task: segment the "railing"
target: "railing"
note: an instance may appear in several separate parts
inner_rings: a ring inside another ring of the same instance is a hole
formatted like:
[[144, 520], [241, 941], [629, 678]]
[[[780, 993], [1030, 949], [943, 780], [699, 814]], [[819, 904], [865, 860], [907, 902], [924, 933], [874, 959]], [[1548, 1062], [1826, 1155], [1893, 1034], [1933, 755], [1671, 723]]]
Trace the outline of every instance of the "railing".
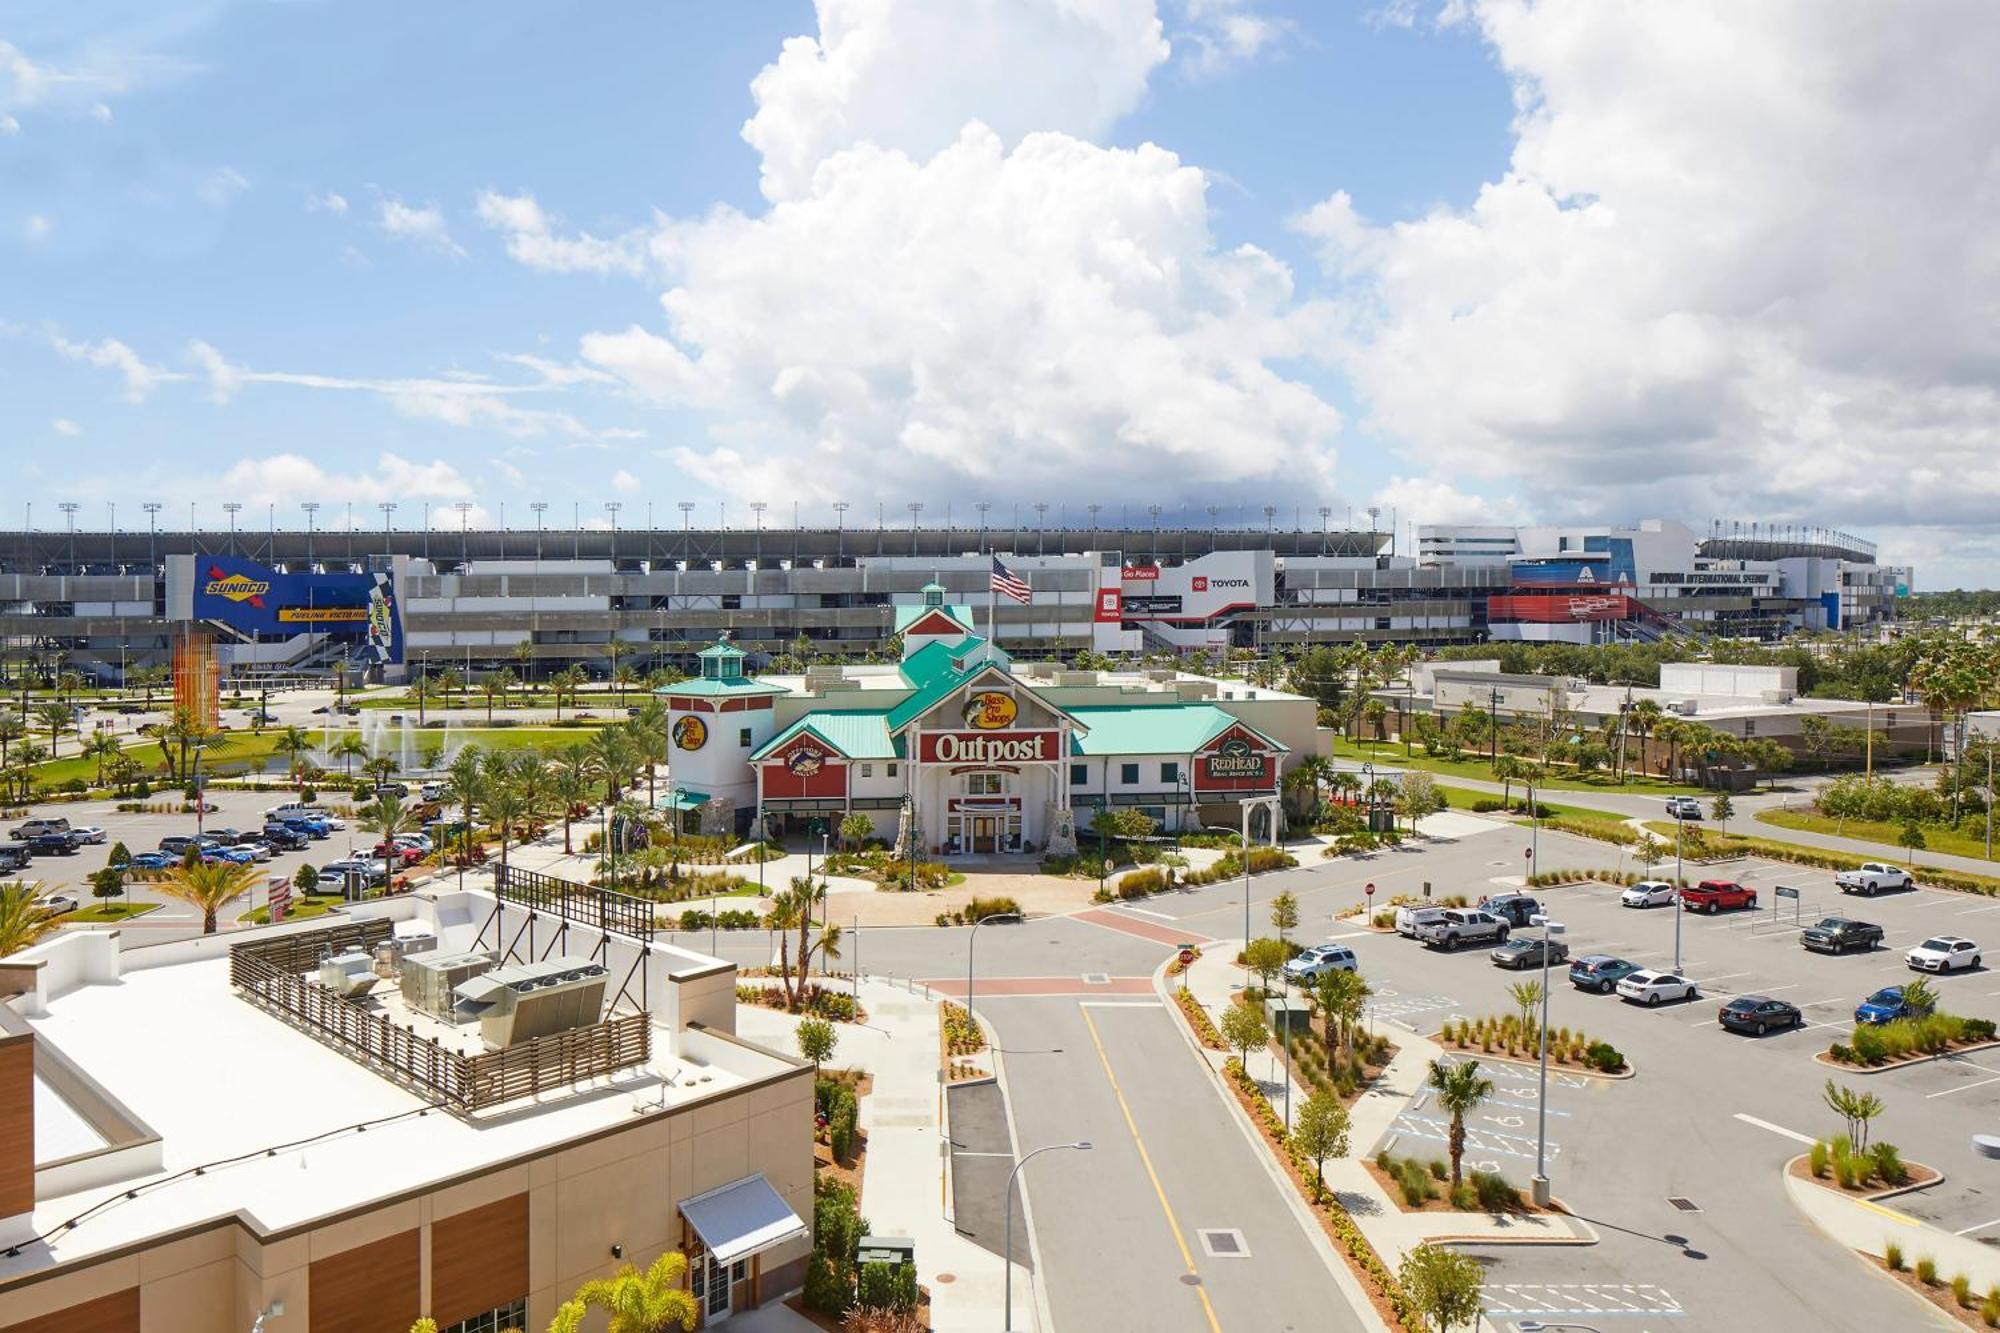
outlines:
[[359, 922], [230, 949], [231, 983], [240, 992], [358, 1062], [420, 1087], [454, 1109], [475, 1111], [649, 1062], [651, 1021], [648, 1013], [630, 1014], [473, 1056], [454, 1051], [305, 979], [299, 973], [327, 955], [387, 938], [388, 922]]
[[649, 942], [654, 936], [654, 905], [650, 900], [509, 866], [495, 870], [495, 895], [503, 901], [554, 915], [559, 919]]

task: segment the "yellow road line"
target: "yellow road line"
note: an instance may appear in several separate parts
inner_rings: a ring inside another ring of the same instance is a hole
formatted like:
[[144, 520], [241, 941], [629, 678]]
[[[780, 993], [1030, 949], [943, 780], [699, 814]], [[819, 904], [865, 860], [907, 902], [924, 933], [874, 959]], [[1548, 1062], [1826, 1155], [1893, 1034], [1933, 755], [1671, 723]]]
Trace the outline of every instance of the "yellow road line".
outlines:
[[1865, 1208], [1905, 1225], [1916, 1226], [1920, 1225], [1917, 1219], [1865, 1199], [1858, 1199], [1853, 1201]]
[[[1198, 1276], [1191, 1251], [1176, 1218], [1116, 1077], [1088, 1008], [1080, 1004], [1079, 1009], [1119, 1106], [1179, 1250], [1188, 1274]], [[1195, 1285], [1195, 1290], [1202, 1304], [1211, 1333], [1221, 1333], [1221, 1328], [1205, 1285]]]

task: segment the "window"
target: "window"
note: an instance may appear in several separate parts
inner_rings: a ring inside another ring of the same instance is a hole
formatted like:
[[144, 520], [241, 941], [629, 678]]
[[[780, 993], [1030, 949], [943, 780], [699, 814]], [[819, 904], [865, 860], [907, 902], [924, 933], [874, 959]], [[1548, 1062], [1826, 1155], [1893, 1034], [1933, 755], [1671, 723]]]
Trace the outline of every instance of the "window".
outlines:
[[860, 766], [859, 775], [863, 778], [871, 778], [873, 775], [873, 764], [864, 763]]
[[1136, 785], [1139, 781], [1139, 765], [1135, 763], [1125, 763], [1120, 765], [1120, 782], [1124, 785]]
[[1088, 785], [1088, 769], [1086, 764], [1075, 763], [1070, 766], [1070, 783], [1073, 787]]
[[885, 776], [891, 779], [898, 777], [898, 765], [892, 762], [885, 765]]
[[966, 790], [969, 795], [978, 796], [996, 796], [1004, 793], [1004, 775], [994, 772], [968, 774], [966, 781]]
[[750, 748], [752, 744], [752, 732], [751, 728], [746, 727], [739, 730], [739, 748]]
[[1160, 766], [1160, 781], [1164, 784], [1172, 785], [1179, 782], [1179, 766], [1177, 762], [1163, 762]]
[[1744, 725], [1744, 737], [1754, 737], [1756, 734], [1756, 724], [1754, 719], [1746, 719]]
[[509, 1304], [467, 1319], [442, 1329], [439, 1333], [499, 1333], [504, 1329], [525, 1328], [527, 1321], [527, 1299], [523, 1297]]

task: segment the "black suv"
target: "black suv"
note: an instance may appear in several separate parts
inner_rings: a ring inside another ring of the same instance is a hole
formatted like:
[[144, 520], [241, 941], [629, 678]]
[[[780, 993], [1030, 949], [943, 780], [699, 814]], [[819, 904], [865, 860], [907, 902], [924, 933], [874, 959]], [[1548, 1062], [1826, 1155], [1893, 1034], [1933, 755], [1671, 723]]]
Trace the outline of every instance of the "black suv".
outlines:
[[76, 852], [78, 844], [73, 833], [65, 831], [51, 831], [38, 834], [27, 840], [33, 854], [37, 856], [48, 855], [70, 855]]
[[1801, 942], [1807, 950], [1836, 954], [1854, 950], [1868, 951], [1882, 945], [1885, 930], [1879, 925], [1845, 918], [1828, 917], [1802, 931]]
[[280, 823], [270, 823], [265, 826], [260, 836], [263, 840], [279, 850], [294, 850], [306, 847], [311, 840], [308, 834]]

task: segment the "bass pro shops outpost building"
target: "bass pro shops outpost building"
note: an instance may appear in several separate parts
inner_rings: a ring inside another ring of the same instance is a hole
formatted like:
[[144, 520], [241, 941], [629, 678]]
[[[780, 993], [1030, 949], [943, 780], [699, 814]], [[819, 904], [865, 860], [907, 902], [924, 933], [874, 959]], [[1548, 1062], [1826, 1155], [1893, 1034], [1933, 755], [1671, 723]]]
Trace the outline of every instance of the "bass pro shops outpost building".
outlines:
[[448, 1333], [542, 1328], [582, 1282], [678, 1249], [708, 1326], [797, 1288], [812, 1214], [812, 1067], [734, 1037], [736, 966], [652, 938], [650, 903], [511, 871], [491, 891], [415, 892], [300, 923], [130, 948], [133, 932], [66, 932], [0, 962], [0, 1201], [0, 1333], [401, 1333], [426, 1314]]
[[703, 829], [793, 833], [820, 823], [829, 832], [852, 812], [869, 819], [875, 835], [902, 847], [913, 819], [917, 846], [927, 856], [1074, 850], [1074, 832], [1103, 807], [1138, 807], [1168, 832], [1214, 822], [1235, 826], [1242, 798], [1276, 794], [1284, 771], [1318, 746], [1314, 701], [1286, 692], [1163, 670], [1123, 673], [1070, 670], [1057, 665], [1019, 664], [974, 630], [974, 615], [933, 583], [899, 617], [904, 656], [898, 665], [812, 668], [805, 676], [748, 678], [742, 651], [725, 641], [700, 653], [700, 676], [657, 691], [668, 707], [673, 801], [681, 811], [699, 811]]

